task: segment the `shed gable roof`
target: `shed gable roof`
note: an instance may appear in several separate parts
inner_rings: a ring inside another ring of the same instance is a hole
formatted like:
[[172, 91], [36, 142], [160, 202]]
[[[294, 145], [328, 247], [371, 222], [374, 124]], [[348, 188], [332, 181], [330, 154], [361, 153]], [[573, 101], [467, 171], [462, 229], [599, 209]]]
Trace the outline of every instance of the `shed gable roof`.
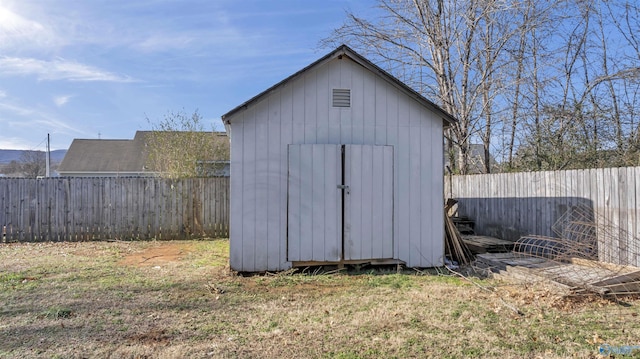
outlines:
[[432, 102], [404, 83], [350, 48], [343, 44], [331, 52], [297, 72], [262, 92], [223, 115], [221, 116], [223, 123], [230, 124], [230, 118], [235, 114], [247, 108], [257, 102], [265, 96], [289, 82], [299, 77], [310, 69], [324, 64], [336, 58], [340, 58], [345, 55], [352, 60], [391, 84], [402, 91], [406, 95], [416, 100], [423, 106], [441, 115], [445, 126], [457, 121], [453, 116], [439, 106]]

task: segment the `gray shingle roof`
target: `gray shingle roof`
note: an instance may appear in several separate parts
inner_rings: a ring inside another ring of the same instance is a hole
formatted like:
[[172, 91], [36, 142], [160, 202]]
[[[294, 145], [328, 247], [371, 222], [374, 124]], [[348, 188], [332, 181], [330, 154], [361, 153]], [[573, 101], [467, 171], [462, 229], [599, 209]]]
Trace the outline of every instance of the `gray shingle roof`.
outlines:
[[74, 139], [62, 162], [56, 170], [62, 175], [82, 173], [111, 174], [133, 175], [153, 171], [144, 167], [147, 162], [147, 154], [145, 150], [146, 137], [152, 131], [137, 131], [133, 140], [119, 139]]
[[62, 162], [58, 168], [58, 172], [62, 173], [67, 171], [78, 172], [143, 172], [146, 156], [144, 153], [144, 141], [136, 140], [82, 139], [74, 139]]

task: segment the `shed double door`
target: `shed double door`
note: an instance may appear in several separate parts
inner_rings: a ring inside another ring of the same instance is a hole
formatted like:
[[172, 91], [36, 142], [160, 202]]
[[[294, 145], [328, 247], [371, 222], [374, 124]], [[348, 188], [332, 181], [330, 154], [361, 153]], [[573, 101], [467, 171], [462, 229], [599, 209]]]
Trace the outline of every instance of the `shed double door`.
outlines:
[[287, 252], [289, 261], [335, 262], [346, 260], [393, 259], [393, 146], [297, 144], [288, 146], [288, 193]]

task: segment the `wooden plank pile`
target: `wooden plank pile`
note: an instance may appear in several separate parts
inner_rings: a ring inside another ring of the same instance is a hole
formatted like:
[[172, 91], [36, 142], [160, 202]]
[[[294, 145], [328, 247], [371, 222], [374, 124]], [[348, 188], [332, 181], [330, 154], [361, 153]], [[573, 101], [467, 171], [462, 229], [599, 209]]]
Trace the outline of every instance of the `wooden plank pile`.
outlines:
[[572, 294], [593, 293], [604, 295], [623, 295], [640, 293], [640, 268], [632, 266], [622, 266], [580, 258], [573, 258], [569, 261], [562, 262], [540, 257], [531, 256], [519, 253], [512, 252], [510, 253], [486, 253], [477, 255], [477, 261], [483, 264], [493, 272], [503, 277], [519, 280], [537, 281], [544, 280], [560, 288], [568, 289]]
[[514, 244], [512, 241], [508, 241], [497, 238], [484, 235], [477, 235], [475, 232], [475, 223], [471, 218], [456, 216], [456, 212], [455, 207], [458, 202], [454, 199], [448, 199], [445, 206], [445, 212], [448, 218], [457, 230], [454, 233], [453, 228], [446, 229], [451, 232], [450, 245], [453, 247], [456, 241], [461, 240], [465, 246], [469, 249], [472, 254], [486, 253], [505, 252], [513, 250]]
[[[514, 243], [510, 243], [511, 252], [504, 253], [492, 253], [490, 249], [484, 253], [478, 254], [476, 264], [500, 276], [521, 281], [546, 281], [573, 294], [594, 293], [601, 295], [617, 295], [640, 294], [640, 267], [629, 265], [638, 263], [635, 258], [639, 255], [636, 243], [625, 243], [625, 255], [616, 257], [611, 255], [612, 250], [610, 244], [615, 242], [623, 229], [604, 218], [599, 218], [590, 207], [577, 205], [570, 208], [553, 224], [552, 229], [557, 237], [532, 235], [524, 236]], [[500, 252], [500, 240], [471, 238], [465, 240], [472, 249], [493, 248], [496, 252]], [[612, 253], [620, 253], [616, 249]]]
[[462, 239], [465, 244], [469, 247], [472, 252], [477, 254], [488, 253], [492, 253], [509, 252], [513, 250], [514, 246], [514, 242], [492, 237], [487, 236], [471, 235], [462, 235]]
[[457, 202], [454, 200], [449, 199], [445, 206], [445, 255], [453, 261], [463, 265], [471, 263], [474, 259], [474, 255], [462, 239], [461, 235], [448, 213], [451, 207]]

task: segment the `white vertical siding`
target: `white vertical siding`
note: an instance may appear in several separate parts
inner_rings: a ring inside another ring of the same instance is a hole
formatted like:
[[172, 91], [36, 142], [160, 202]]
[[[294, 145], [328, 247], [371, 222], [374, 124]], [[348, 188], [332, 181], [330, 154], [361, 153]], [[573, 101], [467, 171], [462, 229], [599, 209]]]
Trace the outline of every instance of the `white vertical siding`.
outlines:
[[[258, 102], [234, 114], [229, 118], [232, 136], [231, 203], [231, 267], [242, 271], [285, 270], [291, 265], [286, 258], [287, 232], [287, 144], [364, 144], [393, 146], [393, 181], [394, 185], [393, 232], [394, 241], [393, 256], [413, 267], [424, 267], [442, 265], [443, 249], [442, 118], [431, 112], [390, 83], [344, 56], [312, 68], [266, 95]], [[351, 88], [351, 108], [331, 108], [331, 92], [332, 88]]]
[[304, 83], [304, 99], [302, 103], [296, 103], [296, 106], [300, 106], [303, 108], [305, 129], [304, 127], [304, 138], [302, 139], [303, 143], [308, 143], [310, 144], [317, 143], [317, 128], [318, 124], [317, 113], [317, 96], [318, 92], [317, 71], [316, 69], [311, 69], [301, 79]]
[[293, 105], [294, 97], [292, 84], [286, 84], [280, 92], [281, 124], [280, 143], [274, 144], [280, 148], [280, 172], [277, 174], [280, 186], [279, 198], [279, 202], [273, 205], [277, 210], [280, 215], [280, 235], [277, 237], [270, 237], [270, 242], [277, 243], [279, 248], [278, 266], [269, 266], [269, 268], [276, 269], [283, 269], [288, 268], [287, 253], [287, 244], [286, 240], [287, 232], [287, 179], [288, 155], [284, 151], [285, 147], [282, 145], [293, 143]]
[[[286, 171], [286, 166], [282, 168], [282, 157], [286, 157], [286, 152], [282, 151], [280, 144], [282, 141], [281, 137], [285, 132], [283, 130], [282, 105], [281, 100], [282, 92], [277, 92], [268, 99], [267, 129], [268, 141], [265, 147], [267, 160], [266, 184], [268, 189], [268, 193], [266, 199], [268, 204], [280, 205], [280, 200], [286, 192], [282, 192], [281, 183], [282, 173]], [[285, 235], [281, 230], [281, 223], [285, 219], [286, 212], [267, 210], [266, 214], [267, 238], [278, 238]], [[280, 264], [280, 255], [281, 243], [277, 241], [271, 241], [267, 240], [267, 250], [265, 251], [268, 267], [278, 267]]]
[[[435, 192], [444, 193], [444, 178], [442, 170], [444, 167], [444, 146], [442, 132], [442, 123], [435, 119], [422, 128], [421, 139], [422, 146], [421, 159], [422, 163], [421, 167], [423, 183], [422, 198], [422, 203], [424, 207], [423, 216], [434, 216], [444, 222], [442, 197]], [[429, 240], [423, 240], [421, 253], [431, 253], [428, 260], [432, 262], [425, 266], [439, 266], [443, 264], [444, 256], [444, 226], [438, 226], [432, 221], [423, 221], [421, 224], [421, 231], [422, 235], [428, 234]], [[440, 253], [441, 257], [436, 257], [434, 253]], [[424, 264], [425, 260], [421, 257], [421, 263]], [[425, 116], [429, 115], [424, 108]]]
[[397, 238], [398, 254], [398, 258], [406, 258], [410, 261], [410, 215], [411, 211], [410, 207], [410, 156], [410, 147], [409, 106], [409, 100], [403, 96], [398, 96], [398, 142], [393, 145], [396, 145], [395, 163], [397, 170], [394, 174], [396, 178], [396, 197], [395, 216], [397, 224], [395, 228], [394, 238]]
[[270, 99], [266, 99], [256, 104], [255, 109], [255, 141], [252, 148], [255, 152], [255, 162], [253, 166], [255, 168], [254, 181], [255, 183], [253, 193], [254, 197], [255, 215], [254, 237], [255, 249], [254, 247], [255, 268], [259, 268], [260, 265], [268, 264], [268, 257], [267, 255], [269, 250], [268, 229], [269, 224], [267, 214], [269, 213], [268, 206], [271, 189], [269, 187], [269, 179], [272, 175], [269, 171], [269, 158], [268, 154], [269, 146], [269, 135], [268, 131], [269, 109], [268, 104]]
[[242, 247], [243, 239], [243, 222], [242, 209], [244, 201], [243, 192], [243, 176], [242, 172], [243, 168], [243, 142], [246, 137], [243, 128], [244, 122], [238, 117], [237, 122], [229, 131], [232, 137], [230, 145], [230, 152], [232, 155], [230, 161], [230, 175], [234, 180], [230, 180], [230, 202], [229, 207], [230, 215], [229, 219], [230, 225], [230, 258], [230, 267], [240, 269], [244, 268], [243, 261], [243, 251]]
[[316, 90], [315, 124], [316, 134], [315, 143], [324, 144], [330, 143], [331, 140], [329, 130], [330, 125], [329, 120], [329, 112], [331, 104], [330, 101], [329, 76], [329, 66], [325, 66], [317, 69], [316, 82], [315, 86]]
[[388, 94], [386, 93], [392, 89], [387, 85], [385, 81], [380, 78], [376, 78], [374, 105], [375, 111], [374, 132], [374, 144], [379, 145], [383, 145], [387, 144], [387, 110]]
[[343, 66], [345, 73], [349, 73], [349, 77], [351, 78], [351, 87], [352, 105], [351, 109], [347, 110], [351, 115], [349, 123], [345, 122], [345, 125], [350, 125], [350, 133], [345, 133], [343, 137], [344, 143], [357, 144], [364, 144], [364, 130], [365, 108], [365, 83], [364, 79], [366, 70], [359, 66], [354, 66], [347, 64]]
[[409, 162], [408, 168], [409, 186], [406, 188], [399, 188], [400, 192], [404, 190], [410, 192], [406, 195], [409, 199], [408, 203], [409, 231], [409, 263], [419, 263], [423, 253], [420, 252], [422, 239], [421, 236], [421, 227], [420, 223], [423, 217], [429, 214], [421, 212], [424, 208], [421, 198], [421, 192], [423, 188], [423, 180], [421, 177], [421, 156], [422, 144], [420, 140], [421, 125], [423, 121], [419, 116], [419, 109], [415, 106], [409, 106], [409, 113]]
[[[378, 213], [379, 216], [391, 216], [391, 219], [381, 220], [378, 218], [374, 218], [374, 222], [379, 220], [382, 224], [380, 228], [382, 234], [382, 238], [394, 238], [394, 228], [395, 217], [393, 212], [395, 207], [394, 193], [395, 188], [393, 179], [394, 175], [394, 162], [393, 147], [389, 145], [390, 149], [384, 151], [382, 163], [383, 163], [383, 176], [381, 186], [386, 189], [392, 189], [383, 191], [382, 198], [381, 208], [383, 211]], [[385, 242], [382, 247], [381, 258], [395, 258], [398, 256], [394, 256], [394, 252], [397, 239], [394, 239], [392, 246], [388, 246]], [[394, 204], [390, 209], [385, 207], [390, 205]]]

